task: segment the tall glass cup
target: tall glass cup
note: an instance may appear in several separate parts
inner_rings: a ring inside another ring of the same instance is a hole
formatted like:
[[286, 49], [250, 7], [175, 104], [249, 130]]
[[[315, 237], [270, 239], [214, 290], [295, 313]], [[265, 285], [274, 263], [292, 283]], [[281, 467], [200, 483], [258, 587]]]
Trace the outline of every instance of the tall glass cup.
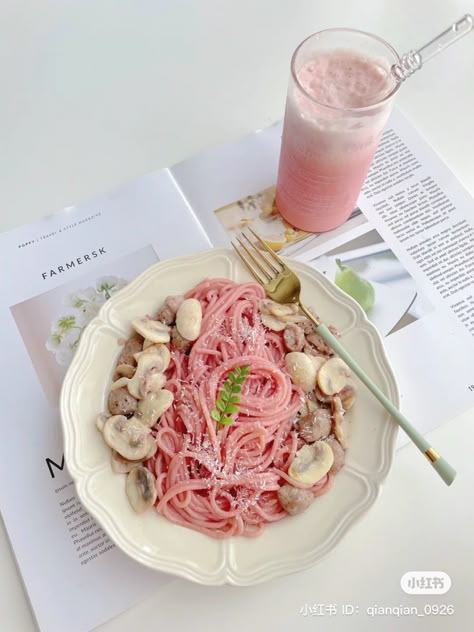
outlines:
[[312, 232], [328, 231], [342, 224], [348, 218], [355, 206], [399, 86], [389, 71], [391, 66], [399, 60], [398, 54], [388, 43], [373, 35], [361, 31], [340, 28], [322, 31], [311, 36], [301, 43], [292, 57], [276, 193], [276, 204], [283, 218], [298, 228]]

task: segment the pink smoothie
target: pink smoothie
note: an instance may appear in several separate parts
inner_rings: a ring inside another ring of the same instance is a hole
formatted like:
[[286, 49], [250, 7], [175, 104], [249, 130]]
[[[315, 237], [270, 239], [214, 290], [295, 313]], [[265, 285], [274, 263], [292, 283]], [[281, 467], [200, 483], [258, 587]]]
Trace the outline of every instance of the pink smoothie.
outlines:
[[[278, 210], [288, 222], [299, 228], [313, 232], [322, 232], [335, 228], [347, 219], [354, 208], [390, 110], [390, 104], [380, 103], [393, 89], [395, 84], [379, 60], [347, 50], [337, 50], [318, 54], [297, 71], [297, 81], [290, 84], [286, 109], [276, 195]], [[357, 110], [373, 105], [370, 109]]]

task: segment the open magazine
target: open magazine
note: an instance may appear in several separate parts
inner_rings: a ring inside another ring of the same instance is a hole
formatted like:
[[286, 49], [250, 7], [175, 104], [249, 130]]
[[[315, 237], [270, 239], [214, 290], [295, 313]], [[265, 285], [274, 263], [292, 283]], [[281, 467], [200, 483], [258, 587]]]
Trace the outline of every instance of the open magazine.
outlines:
[[[356, 209], [342, 227], [316, 236], [299, 231], [282, 220], [273, 202], [281, 132], [279, 124], [160, 171], [152, 173], [83, 204], [1, 235], [0, 317], [8, 379], [3, 381], [3, 434], [0, 446], [0, 504], [3, 517], [38, 624], [42, 630], [80, 632], [90, 629], [127, 608], [172, 578], [145, 569], [122, 554], [80, 505], [64, 461], [58, 405], [61, 382], [77, 346], [82, 330], [107, 300], [144, 269], [159, 260], [228, 244], [234, 233], [250, 225], [280, 254], [307, 262], [338, 283], [342, 265], [374, 288], [374, 303], [368, 315], [382, 335], [400, 387], [403, 411], [423, 433], [474, 405], [474, 205], [471, 197], [402, 115], [395, 111], [385, 132]], [[407, 440], [401, 431], [399, 444]]]

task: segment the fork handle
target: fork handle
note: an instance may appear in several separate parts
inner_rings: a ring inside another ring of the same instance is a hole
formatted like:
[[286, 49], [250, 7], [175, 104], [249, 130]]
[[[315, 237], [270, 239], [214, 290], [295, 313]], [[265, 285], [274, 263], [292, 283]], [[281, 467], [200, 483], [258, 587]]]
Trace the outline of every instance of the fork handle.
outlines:
[[451, 485], [456, 476], [456, 472], [454, 468], [432, 448], [428, 441], [418, 432], [408, 420], [394, 405], [364, 371], [343, 346], [324, 324], [320, 324], [304, 307], [300, 305], [302, 310], [317, 326], [317, 332], [346, 363], [392, 416], [422, 453], [426, 456], [435, 470], [447, 485]]

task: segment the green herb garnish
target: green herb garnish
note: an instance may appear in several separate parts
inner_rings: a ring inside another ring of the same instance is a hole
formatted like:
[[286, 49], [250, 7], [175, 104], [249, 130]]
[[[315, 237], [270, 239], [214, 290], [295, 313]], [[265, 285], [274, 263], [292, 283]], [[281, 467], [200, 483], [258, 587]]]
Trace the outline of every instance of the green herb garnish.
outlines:
[[245, 365], [241, 367], [237, 366], [234, 371], [229, 372], [217, 399], [215, 404], [216, 408], [211, 411], [211, 416], [217, 423], [217, 430], [222, 425], [229, 425], [235, 421], [230, 415], [237, 413], [239, 409], [238, 405], [240, 401], [239, 393], [241, 392], [242, 385], [249, 373], [249, 367]]

